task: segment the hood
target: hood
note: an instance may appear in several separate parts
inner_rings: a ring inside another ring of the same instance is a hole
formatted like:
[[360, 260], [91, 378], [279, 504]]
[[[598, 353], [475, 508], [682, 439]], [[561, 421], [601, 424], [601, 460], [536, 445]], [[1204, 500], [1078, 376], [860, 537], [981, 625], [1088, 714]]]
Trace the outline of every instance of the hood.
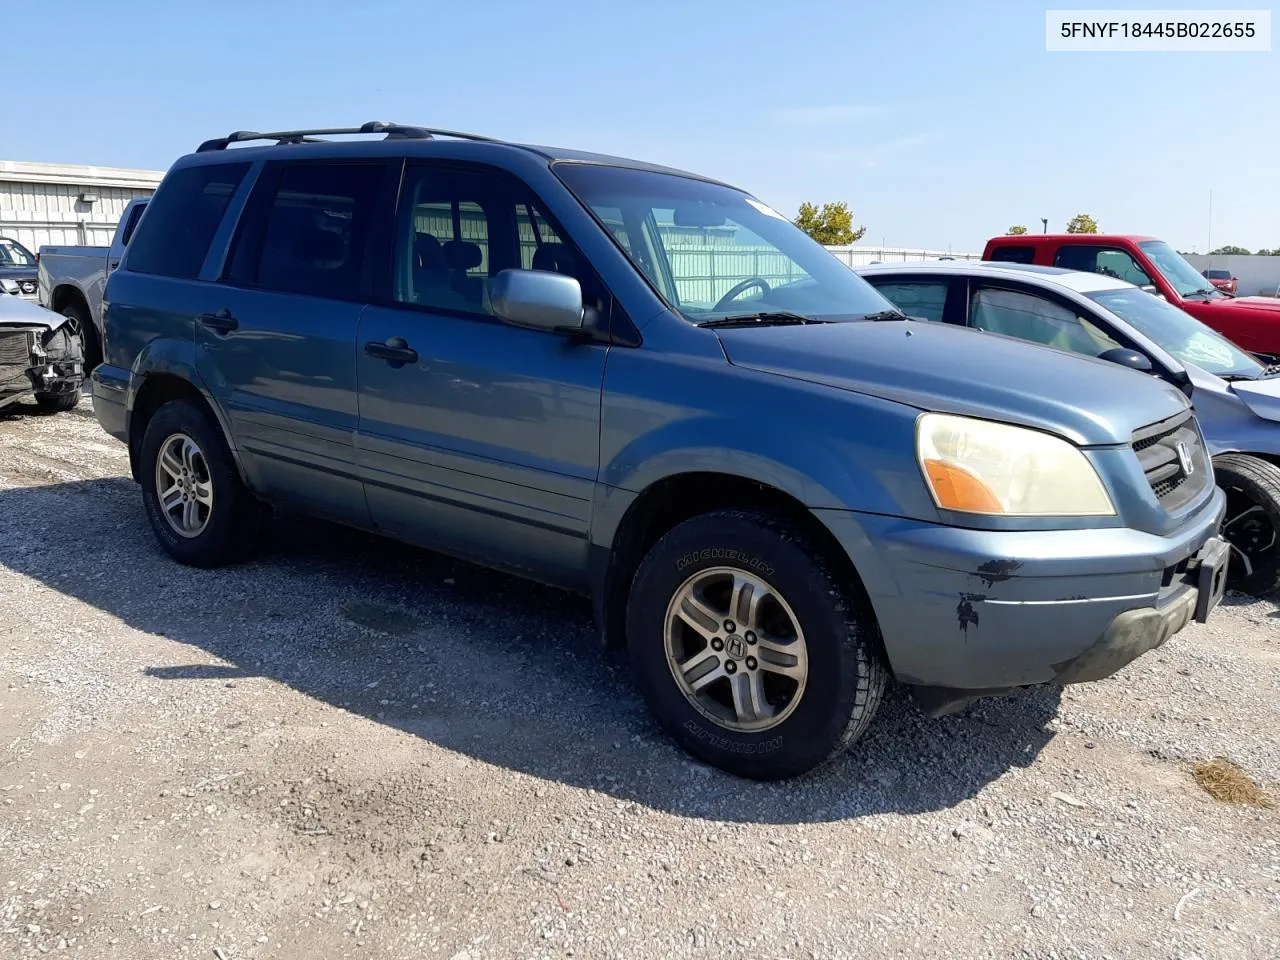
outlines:
[[59, 328], [67, 321], [66, 317], [17, 296], [0, 292], [0, 328], [9, 328], [18, 327], [25, 328], [38, 327], [51, 330]]
[[1229, 387], [1230, 391], [1237, 395], [1253, 414], [1261, 418], [1273, 421], [1280, 421], [1280, 376], [1266, 379], [1230, 382]]
[[1280, 299], [1256, 296], [1249, 296], [1207, 301], [1201, 305], [1216, 309], [1244, 309], [1261, 311], [1280, 317]]
[[1103, 361], [1091, 359], [1001, 336], [938, 323], [907, 321], [869, 322], [717, 330], [729, 361], [735, 365], [879, 397], [929, 411], [953, 413], [1018, 424], [1056, 433], [1081, 445], [1128, 444], [1134, 430], [1187, 410], [1187, 397], [1162, 380]]
[[19, 280], [36, 280], [38, 277], [38, 269], [36, 266], [24, 265], [9, 265], [0, 265], [0, 278]]

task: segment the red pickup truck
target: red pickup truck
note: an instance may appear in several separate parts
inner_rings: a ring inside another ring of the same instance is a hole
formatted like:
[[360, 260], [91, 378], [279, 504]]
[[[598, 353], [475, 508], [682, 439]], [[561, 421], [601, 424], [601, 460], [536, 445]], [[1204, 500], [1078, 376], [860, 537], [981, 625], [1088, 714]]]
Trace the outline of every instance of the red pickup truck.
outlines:
[[1164, 298], [1268, 363], [1280, 362], [1280, 300], [1262, 297], [1234, 297], [1221, 292], [1163, 240], [1143, 236], [1099, 234], [1003, 235], [987, 241], [983, 260], [1037, 264], [1100, 273], [1128, 281]]

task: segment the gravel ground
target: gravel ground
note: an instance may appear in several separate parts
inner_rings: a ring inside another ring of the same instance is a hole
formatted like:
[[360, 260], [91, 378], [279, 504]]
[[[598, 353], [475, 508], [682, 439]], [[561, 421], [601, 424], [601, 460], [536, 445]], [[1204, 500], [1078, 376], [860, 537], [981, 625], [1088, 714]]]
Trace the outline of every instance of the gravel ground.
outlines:
[[240, 568], [205, 573], [172, 564], [152, 541], [122, 447], [98, 430], [87, 399], [75, 412], [45, 418], [26, 406], [0, 414], [0, 954], [22, 957], [61, 951], [99, 958], [636, 958], [1047, 957], [1272, 958], [1280, 956], [1280, 811], [1217, 803], [1192, 781], [1190, 763], [1225, 755], [1266, 786], [1280, 779], [1280, 608], [1232, 595], [1207, 626], [1193, 626], [1107, 682], [983, 703], [958, 716], [928, 721], [903, 694], [892, 695], [868, 737], [847, 757], [817, 774], [779, 786], [745, 783], [691, 761], [659, 733], [632, 689], [623, 660], [597, 650], [585, 600], [308, 520], [277, 519], [268, 553]]

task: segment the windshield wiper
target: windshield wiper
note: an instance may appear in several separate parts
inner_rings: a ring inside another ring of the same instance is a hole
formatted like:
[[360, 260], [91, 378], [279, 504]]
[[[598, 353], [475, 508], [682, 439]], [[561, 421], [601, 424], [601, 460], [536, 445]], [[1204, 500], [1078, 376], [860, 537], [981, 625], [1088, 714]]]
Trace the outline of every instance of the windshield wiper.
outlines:
[[859, 320], [875, 322], [884, 321], [900, 321], [912, 319], [907, 315], [901, 311], [893, 310], [884, 310], [865, 314], [858, 318]]
[[1206, 299], [1211, 295], [1216, 292], [1216, 288], [1202, 288], [1183, 295], [1184, 299], [1187, 298], [1198, 295], [1205, 297]]
[[712, 328], [776, 326], [818, 324], [827, 322], [784, 311], [769, 311], [728, 315], [700, 322], [696, 326]]

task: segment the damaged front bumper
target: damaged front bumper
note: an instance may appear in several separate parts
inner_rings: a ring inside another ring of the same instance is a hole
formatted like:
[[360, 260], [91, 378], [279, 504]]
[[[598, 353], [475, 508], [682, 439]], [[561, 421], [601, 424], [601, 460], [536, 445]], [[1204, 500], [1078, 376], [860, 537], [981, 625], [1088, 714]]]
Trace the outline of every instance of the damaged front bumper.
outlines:
[[27, 396], [54, 397], [79, 392], [84, 380], [82, 343], [76, 331], [66, 325], [53, 329], [37, 327], [0, 329], [0, 409]]
[[1105, 678], [1164, 642], [1194, 620], [1206, 620], [1223, 595], [1227, 557], [1226, 544], [1217, 535], [1225, 508], [1225, 493], [1215, 488], [1211, 497], [1169, 537], [1126, 528], [1114, 528], [1028, 532], [971, 530], [840, 511], [818, 511], [821, 518], [850, 553], [872, 601], [893, 675], [913, 687], [931, 713], [946, 713], [980, 697], [1038, 685], [1083, 682]]

